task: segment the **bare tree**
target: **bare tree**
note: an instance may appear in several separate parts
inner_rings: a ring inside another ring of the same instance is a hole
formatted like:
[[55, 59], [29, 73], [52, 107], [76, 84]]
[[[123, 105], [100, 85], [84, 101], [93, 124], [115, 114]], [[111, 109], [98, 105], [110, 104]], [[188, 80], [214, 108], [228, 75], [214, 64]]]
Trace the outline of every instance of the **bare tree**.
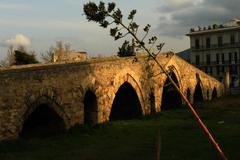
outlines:
[[14, 52], [15, 54], [13, 45], [11, 45], [8, 47], [7, 54], [7, 55], [5, 59], [0, 62], [1, 66], [10, 66], [14, 64], [15, 62]]
[[56, 50], [56, 48], [52, 46], [44, 53], [41, 53], [41, 59], [46, 63], [54, 61], [53, 60], [53, 55]]
[[71, 43], [68, 42], [64, 43], [64, 45], [65, 51], [69, 51], [71, 48]]
[[71, 43], [67, 42], [64, 42], [61, 40], [57, 41], [56, 42], [56, 51], [69, 51], [71, 47]]

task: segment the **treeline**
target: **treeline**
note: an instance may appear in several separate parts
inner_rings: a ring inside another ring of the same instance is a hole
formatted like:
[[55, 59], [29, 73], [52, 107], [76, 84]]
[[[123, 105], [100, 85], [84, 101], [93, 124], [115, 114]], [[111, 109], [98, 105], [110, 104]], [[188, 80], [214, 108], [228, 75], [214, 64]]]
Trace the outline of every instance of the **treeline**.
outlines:
[[[21, 65], [28, 64], [45, 63], [52, 62], [53, 60], [53, 53], [56, 52], [70, 50], [71, 45], [69, 43], [65, 43], [61, 41], [57, 41], [55, 45], [55, 46], [48, 47], [50, 48], [44, 52], [39, 54], [40, 57], [38, 58], [37, 55], [38, 54], [34, 51], [28, 51], [26, 47], [22, 46], [19, 46], [19, 47], [15, 49], [14, 46], [9, 46], [6, 58], [0, 62], [0, 66], [4, 66]], [[39, 58], [40, 58], [40, 60], [38, 60]]]

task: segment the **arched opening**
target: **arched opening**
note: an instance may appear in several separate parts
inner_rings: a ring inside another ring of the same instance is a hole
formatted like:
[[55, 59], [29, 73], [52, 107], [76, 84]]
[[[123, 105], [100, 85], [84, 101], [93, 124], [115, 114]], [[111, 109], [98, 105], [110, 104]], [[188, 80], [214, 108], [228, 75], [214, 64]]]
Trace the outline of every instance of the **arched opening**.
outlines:
[[[167, 78], [165, 82], [163, 90], [162, 99], [161, 110], [165, 110], [169, 109], [178, 108], [182, 106], [182, 101], [181, 96], [177, 90], [175, 88], [171, 82], [169, 78]], [[179, 86], [179, 84], [176, 76], [173, 72], [171, 75], [172, 80], [177, 84], [178, 88]]]
[[217, 91], [215, 87], [212, 92], [212, 99], [218, 98], [217, 97]]
[[209, 90], [207, 88], [207, 100], [209, 100]]
[[22, 131], [20, 134], [20, 136], [27, 137], [45, 137], [55, 135], [65, 130], [65, 124], [63, 119], [57, 114], [53, 108], [52, 108], [47, 104], [43, 103], [38, 106], [37, 107], [27, 118], [23, 126]]
[[97, 124], [98, 120], [98, 113], [97, 98], [96, 96], [92, 91], [88, 90], [85, 95], [84, 100], [84, 123], [90, 125], [92, 125]]
[[151, 114], [155, 114], [156, 113], [155, 102], [155, 97], [153, 92], [151, 92], [149, 96], [150, 106]]
[[194, 103], [203, 101], [203, 94], [202, 89], [200, 83], [201, 82], [198, 82], [195, 88], [194, 97]]
[[142, 116], [142, 112], [141, 105], [139, 99], [135, 90], [130, 83], [126, 82], [122, 84], [116, 93], [112, 106], [112, 107], [110, 115], [110, 120], [116, 120], [131, 119], [138, 118]]
[[190, 103], [191, 103], [191, 92], [189, 88], [187, 90], [187, 98]]

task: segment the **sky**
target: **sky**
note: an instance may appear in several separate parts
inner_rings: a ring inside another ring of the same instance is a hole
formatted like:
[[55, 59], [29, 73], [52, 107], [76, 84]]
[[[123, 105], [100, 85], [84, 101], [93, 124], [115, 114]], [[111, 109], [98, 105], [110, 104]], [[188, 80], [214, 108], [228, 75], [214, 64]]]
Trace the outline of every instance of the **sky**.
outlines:
[[[109, 34], [109, 29], [103, 29], [93, 22], [88, 22], [85, 17], [83, 11], [83, 5], [90, 0], [4, 0], [0, 0], [0, 60], [5, 58], [9, 44], [14, 46], [23, 45], [30, 51], [36, 51], [38, 54], [46, 52], [50, 47], [55, 45], [56, 41], [61, 41], [71, 44], [71, 49], [75, 50], [86, 51], [92, 56], [103, 55], [115, 55], [122, 41], [113, 41]], [[152, 0], [110, 0], [112, 1], [102, 0], [105, 2], [115, 2], [119, 8], [123, 11], [123, 14], [127, 16], [132, 9], [137, 9], [136, 21], [142, 28], [147, 24], [151, 24], [151, 28], [150, 35], [156, 35], [160, 42], [166, 42], [163, 51], [170, 50], [176, 52], [189, 48], [189, 39], [185, 35], [191, 28], [199, 26], [207, 26], [213, 24], [221, 24], [230, 19], [240, 17], [239, 10], [240, 9], [239, 0]], [[91, 0], [98, 3], [98, 0]]]

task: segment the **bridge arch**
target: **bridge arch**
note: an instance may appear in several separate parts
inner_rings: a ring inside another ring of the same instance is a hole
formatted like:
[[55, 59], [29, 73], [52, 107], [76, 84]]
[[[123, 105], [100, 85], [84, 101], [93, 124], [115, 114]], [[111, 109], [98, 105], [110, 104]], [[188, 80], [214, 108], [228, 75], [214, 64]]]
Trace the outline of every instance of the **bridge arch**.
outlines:
[[153, 89], [151, 89], [149, 95], [150, 109], [150, 114], [155, 114], [156, 112], [156, 107], [155, 98], [156, 100]]
[[[180, 69], [177, 68], [180, 68], [176, 65], [171, 65], [167, 67], [169, 68], [171, 72], [169, 73], [171, 77], [172, 73], [176, 78], [176, 82], [177, 81], [179, 89], [182, 91], [183, 90], [182, 79], [180, 73]], [[166, 78], [165, 82], [167, 80], [167, 76]]]
[[191, 96], [191, 92], [190, 88], [187, 88], [186, 93], [186, 97], [191, 104], [192, 101], [192, 97], [191, 99], [192, 94]]
[[110, 115], [109, 119], [111, 120], [128, 119], [132, 119], [141, 117], [143, 114], [142, 107], [138, 96], [135, 89], [134, 88], [129, 82], [125, 81], [119, 88], [115, 95], [115, 97], [112, 104]]
[[79, 90], [81, 93], [79, 97], [83, 108], [83, 122], [84, 124], [93, 125], [103, 122], [102, 120], [101, 122], [101, 107], [106, 107], [100, 104], [103, 93], [102, 85], [101, 84], [98, 80], [96, 76], [90, 75], [88, 75], [88, 76], [84, 78], [79, 87]]
[[[180, 107], [182, 104], [182, 99], [180, 94], [175, 88], [168, 77], [167, 77], [165, 81], [163, 86], [162, 97], [161, 110], [165, 110]], [[173, 71], [170, 75], [173, 81], [176, 83], [180, 90], [182, 89], [179, 79], [178, 74], [176, 74], [177, 72], [173, 70]]]
[[88, 89], [85, 94], [84, 97], [83, 104], [84, 102], [84, 124], [93, 125], [97, 124], [98, 122], [98, 102], [96, 94], [92, 90]]
[[23, 116], [21, 128], [19, 134], [21, 135], [40, 136], [40, 132], [42, 136], [46, 136], [59, 133], [61, 131], [68, 129], [69, 124], [68, 119], [69, 119], [63, 109], [54, 99], [47, 96], [41, 96], [36, 99], [31, 105], [27, 104], [27, 109], [24, 114]]
[[195, 87], [194, 93], [193, 100], [194, 103], [203, 101], [204, 99], [203, 92], [204, 94], [203, 90], [203, 86], [201, 82], [202, 81], [198, 81]]
[[[121, 97], [121, 95], [124, 91], [128, 90], [130, 92], [127, 94], [132, 94], [135, 98], [135, 104], [140, 108], [136, 110], [139, 111], [141, 111], [141, 115], [144, 115], [145, 113], [145, 102], [143, 96], [144, 92], [143, 94], [141, 87], [138, 82], [139, 82], [139, 78], [133, 71], [129, 70], [125, 70], [124, 72], [120, 72], [120, 73], [114, 76], [114, 80], [112, 82], [113, 85], [112, 86], [111, 93], [113, 94], [108, 94], [109, 97], [111, 97], [108, 115], [108, 119], [112, 119], [111, 114], [115, 102], [117, 97]], [[122, 97], [125, 99], [128, 97]], [[137, 114], [139, 113], [138, 111]], [[139, 104], [138, 102], [139, 100]]]
[[212, 99], [218, 98], [217, 97], [217, 91], [215, 87], [214, 88], [212, 92]]

